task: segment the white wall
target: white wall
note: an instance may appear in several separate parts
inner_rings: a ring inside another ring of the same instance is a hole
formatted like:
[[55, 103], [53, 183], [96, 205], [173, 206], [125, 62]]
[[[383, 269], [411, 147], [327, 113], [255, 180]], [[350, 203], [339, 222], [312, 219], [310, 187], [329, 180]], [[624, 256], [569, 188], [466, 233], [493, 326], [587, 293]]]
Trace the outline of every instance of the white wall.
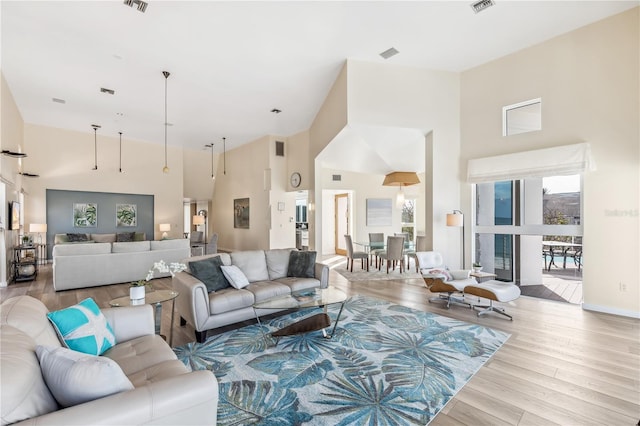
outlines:
[[[639, 7], [462, 73], [462, 154], [460, 161], [466, 172], [466, 162], [470, 159], [582, 142], [589, 142], [597, 170], [584, 174], [583, 211], [584, 235], [583, 274], [584, 308], [640, 317], [640, 251], [639, 202], [640, 170], [640, 54]], [[503, 106], [538, 97], [542, 98], [542, 130], [502, 138], [501, 110]], [[462, 196], [469, 206], [471, 198], [467, 185], [463, 185]]]

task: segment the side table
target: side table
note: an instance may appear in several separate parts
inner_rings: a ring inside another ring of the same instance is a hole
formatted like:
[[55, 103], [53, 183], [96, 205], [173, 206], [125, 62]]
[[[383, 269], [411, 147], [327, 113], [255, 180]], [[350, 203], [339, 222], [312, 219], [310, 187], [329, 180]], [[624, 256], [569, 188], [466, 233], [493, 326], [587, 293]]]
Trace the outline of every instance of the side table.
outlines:
[[474, 271], [470, 273], [470, 276], [475, 277], [476, 279], [479, 283], [484, 281], [491, 280], [495, 279], [497, 276], [496, 274], [480, 271]]
[[171, 310], [171, 317], [169, 333], [169, 344], [171, 347], [172, 343], [175, 300], [180, 293], [172, 290], [153, 290], [151, 291], [147, 291], [144, 299], [131, 300], [129, 296], [125, 296], [114, 299], [109, 302], [109, 305], [113, 307], [132, 306], [146, 304], [155, 305], [155, 333], [160, 335], [162, 312], [162, 302], [172, 301]]

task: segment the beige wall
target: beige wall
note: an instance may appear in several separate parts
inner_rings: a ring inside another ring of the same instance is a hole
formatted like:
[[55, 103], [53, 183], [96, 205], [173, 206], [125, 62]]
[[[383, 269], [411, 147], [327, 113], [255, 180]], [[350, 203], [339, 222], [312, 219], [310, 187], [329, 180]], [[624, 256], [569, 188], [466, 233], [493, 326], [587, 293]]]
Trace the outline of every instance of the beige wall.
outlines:
[[[597, 170], [584, 174], [584, 267], [583, 276], [585, 308], [636, 316], [640, 316], [639, 253], [640, 232], [638, 222], [640, 170], [639, 151], [640, 114], [639, 25], [639, 8], [628, 11], [468, 71], [462, 73], [462, 148], [461, 163], [464, 167], [468, 159], [583, 142], [589, 142]], [[537, 97], [542, 98], [542, 130], [508, 137], [501, 137], [501, 107]], [[462, 195], [468, 209], [472, 200], [466, 188]], [[626, 284], [626, 291], [620, 291], [620, 283]]]
[[[11, 258], [7, 255], [14, 246], [18, 244], [19, 231], [10, 231], [8, 224], [8, 202], [13, 201], [18, 201], [23, 178], [17, 174], [20, 160], [2, 155], [0, 155], [0, 173], [2, 177], [0, 184], [0, 203], [3, 207], [0, 211], [0, 228], [4, 228], [0, 242], [0, 286], [6, 286], [9, 278], [8, 274]], [[3, 75], [0, 72], [0, 100], [1, 104], [0, 119], [0, 148], [9, 150], [25, 152], [23, 144], [24, 134], [23, 130], [24, 126], [23, 120]]]
[[168, 164], [171, 171], [166, 174], [162, 172], [164, 161], [164, 146], [160, 144], [146, 143], [123, 138], [122, 173], [119, 172], [119, 140], [117, 136], [97, 135], [98, 170], [92, 170], [94, 166], [94, 132], [79, 132], [29, 124], [24, 125], [24, 144], [29, 156], [24, 162], [25, 168], [30, 172], [40, 174], [39, 178], [25, 180], [25, 223], [46, 223], [46, 189], [53, 189], [154, 195], [155, 235], [147, 237], [159, 239], [161, 234], [157, 229], [159, 223], [172, 223], [171, 236], [180, 236], [183, 222], [182, 194], [183, 184], [182, 149], [170, 146], [168, 150]]
[[[270, 224], [270, 213], [269, 208], [270, 198], [269, 191], [265, 186], [265, 171], [270, 168], [270, 157], [271, 137], [265, 137], [226, 152], [226, 173], [218, 173], [216, 180], [216, 189], [212, 203], [212, 210], [213, 232], [219, 233], [218, 248], [228, 250], [268, 249], [270, 242], [269, 228]], [[233, 199], [250, 198], [250, 229], [234, 229]], [[223, 170], [222, 162], [224, 157], [220, 156], [218, 170]]]

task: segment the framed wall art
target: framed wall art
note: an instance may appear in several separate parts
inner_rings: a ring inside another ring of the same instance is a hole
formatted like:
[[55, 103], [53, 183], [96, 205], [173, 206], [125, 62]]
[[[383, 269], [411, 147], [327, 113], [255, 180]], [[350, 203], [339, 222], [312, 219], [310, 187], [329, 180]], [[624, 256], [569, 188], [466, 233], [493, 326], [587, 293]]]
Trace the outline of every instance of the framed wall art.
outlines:
[[249, 229], [250, 225], [250, 198], [243, 198], [241, 199], [234, 199], [234, 228]]
[[116, 227], [137, 227], [137, 204], [116, 204]]
[[366, 222], [367, 226], [392, 226], [392, 199], [366, 199]]
[[78, 228], [91, 227], [97, 227], [97, 203], [73, 203], [73, 226]]

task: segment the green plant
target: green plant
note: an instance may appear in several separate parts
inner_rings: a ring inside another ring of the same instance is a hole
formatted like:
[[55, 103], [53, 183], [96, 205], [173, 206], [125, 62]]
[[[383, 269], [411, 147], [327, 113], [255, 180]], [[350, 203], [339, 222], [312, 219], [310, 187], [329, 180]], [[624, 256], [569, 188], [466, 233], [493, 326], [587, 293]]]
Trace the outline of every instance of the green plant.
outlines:
[[478, 261], [477, 261], [473, 263], [473, 267], [482, 267], [481, 263]]

